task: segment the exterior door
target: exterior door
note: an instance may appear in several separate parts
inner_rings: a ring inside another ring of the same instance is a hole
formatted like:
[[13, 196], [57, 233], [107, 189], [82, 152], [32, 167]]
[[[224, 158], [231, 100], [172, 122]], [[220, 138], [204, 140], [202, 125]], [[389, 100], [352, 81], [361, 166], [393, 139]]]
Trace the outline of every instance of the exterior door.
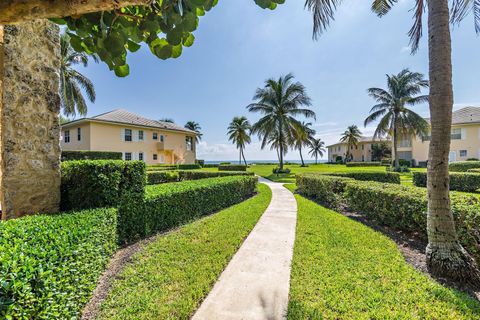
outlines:
[[456, 160], [456, 151], [450, 151], [449, 156], [449, 162], [455, 162]]

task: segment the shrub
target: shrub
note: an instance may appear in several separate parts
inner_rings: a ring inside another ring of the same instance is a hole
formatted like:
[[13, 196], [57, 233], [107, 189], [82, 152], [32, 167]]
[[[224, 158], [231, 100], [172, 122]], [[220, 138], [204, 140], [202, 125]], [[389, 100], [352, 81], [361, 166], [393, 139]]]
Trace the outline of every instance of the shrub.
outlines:
[[170, 229], [179, 225], [238, 203], [255, 193], [256, 189], [257, 178], [252, 176], [234, 176], [230, 177], [214, 178], [150, 186], [146, 188], [145, 204], [140, 212], [137, 216], [131, 216], [129, 220], [120, 228], [128, 228], [128, 230], [122, 233], [129, 236], [126, 240], [130, 240]]
[[466, 161], [479, 161], [479, 159], [477, 158], [470, 158], [466, 159]]
[[83, 307], [90, 298], [100, 276], [110, 257], [116, 249], [117, 238], [116, 233], [117, 209], [101, 209], [52, 215], [38, 215], [0, 222], [0, 319], [79, 319]]
[[203, 168], [218, 168], [219, 166], [219, 164], [205, 164], [204, 163]]
[[122, 160], [122, 152], [96, 151], [62, 151], [61, 156], [61, 161], [84, 160]]
[[178, 170], [177, 165], [171, 165], [159, 164], [156, 164], [152, 165], [148, 165], [146, 168], [147, 171], [159, 171], [174, 170]]
[[[454, 172], [450, 174], [450, 190], [456, 191], [471, 192], [476, 192], [480, 187], [480, 172], [475, 173], [473, 172]], [[423, 172], [414, 172], [413, 177], [413, 182], [415, 186], [420, 187], [427, 187], [427, 173]], [[469, 170], [474, 170], [473, 168]]]
[[411, 161], [403, 159], [399, 159], [399, 165], [402, 167], [411, 167]]
[[195, 162], [197, 164], [202, 167], [205, 165], [205, 160], [196, 159]]
[[350, 172], [346, 173], [329, 173], [325, 175], [332, 176], [337, 176], [349, 178], [357, 180], [366, 181], [372, 181], [388, 183], [400, 184], [400, 176], [398, 173], [384, 172]]
[[399, 166], [398, 168], [394, 167], [386, 167], [387, 171], [391, 172], [406, 173], [410, 172], [410, 168], [407, 166]]
[[382, 159], [381, 162], [382, 165], [385, 166], [391, 166], [392, 162], [392, 159]]
[[165, 170], [163, 171], [148, 171], [147, 174], [147, 184], [150, 185], [165, 183], [172, 182], [177, 182], [180, 180], [178, 171], [171, 171]]
[[452, 172], [467, 172], [469, 169], [480, 168], [480, 161], [460, 161], [458, 162], [453, 162], [449, 164], [449, 171]]
[[182, 170], [188, 170], [201, 169], [201, 166], [198, 164], [179, 164], [177, 167], [177, 169]]
[[80, 161], [70, 161], [62, 163], [61, 170], [61, 206], [62, 210], [75, 210], [91, 208], [108, 207], [113, 207], [118, 205], [121, 197], [125, 193], [127, 188], [133, 188], [135, 193], [143, 193], [145, 184], [145, 165], [143, 161], [100, 160], [82, 160]]
[[292, 171], [291, 170], [287, 168], [281, 169], [277, 167], [277, 168], [272, 169], [272, 173], [275, 174], [288, 174]]
[[[334, 208], [341, 206], [346, 206], [350, 209], [361, 213], [370, 218], [375, 220], [380, 224], [418, 234], [426, 238], [427, 192], [424, 188], [374, 182], [358, 181], [351, 179], [334, 177], [318, 174], [303, 174], [297, 176], [297, 186], [299, 192], [322, 203]], [[466, 250], [474, 256], [476, 260], [480, 263], [480, 213], [478, 209], [480, 201], [477, 197], [451, 193], [452, 211], [455, 221], [459, 239]]]
[[336, 156], [335, 161], [337, 163], [343, 163], [343, 159], [342, 156]]
[[380, 162], [349, 162], [345, 164], [347, 165], [345, 166], [350, 167], [361, 167], [382, 166], [382, 163]]
[[218, 168], [219, 171], [246, 171], [248, 166], [244, 165], [224, 164], [220, 164]]
[[476, 168], [474, 169], [470, 169], [466, 172], [475, 173], [480, 173], [480, 168]]
[[237, 176], [253, 176], [254, 174], [253, 172], [239, 171], [211, 171], [213, 172], [207, 171], [194, 171], [196, 170], [190, 171], [186, 170], [184, 171], [178, 171], [180, 181], [195, 180], [210, 178], [218, 177]]
[[347, 182], [353, 179], [342, 177], [334, 177], [332, 176], [312, 173], [296, 174], [296, 183], [298, 192], [321, 203], [333, 208], [338, 208], [342, 202], [342, 195]]

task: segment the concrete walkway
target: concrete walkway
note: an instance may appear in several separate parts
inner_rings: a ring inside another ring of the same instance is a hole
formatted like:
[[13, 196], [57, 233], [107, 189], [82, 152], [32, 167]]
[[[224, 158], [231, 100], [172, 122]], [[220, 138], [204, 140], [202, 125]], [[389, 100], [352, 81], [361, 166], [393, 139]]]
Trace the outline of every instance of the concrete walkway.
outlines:
[[267, 184], [272, 190], [272, 198], [271, 203], [241, 247], [232, 259], [218, 280], [214, 287], [193, 317], [193, 320], [213, 320], [217, 319], [228, 320], [254, 320], [258, 319], [265, 320], [281, 319], [285, 318], [288, 302], [290, 270], [295, 234], [297, 207], [296, 201], [292, 193], [279, 183], [275, 183], [259, 177], [260, 182]]

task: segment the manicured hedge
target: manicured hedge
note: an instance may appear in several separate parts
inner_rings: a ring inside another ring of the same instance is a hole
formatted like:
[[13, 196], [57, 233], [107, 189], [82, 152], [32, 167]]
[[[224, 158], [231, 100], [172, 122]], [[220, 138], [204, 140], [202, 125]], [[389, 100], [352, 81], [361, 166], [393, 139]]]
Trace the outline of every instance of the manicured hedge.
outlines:
[[[450, 173], [450, 190], [456, 191], [471, 192], [476, 192], [480, 187], [480, 172], [475, 173], [470, 171], [470, 168], [469, 172], [456, 172]], [[413, 182], [415, 186], [420, 187], [427, 187], [427, 173], [423, 172], [414, 172], [413, 177]]]
[[453, 162], [449, 164], [449, 171], [452, 172], [466, 172], [470, 169], [480, 168], [480, 161], [460, 161], [458, 162]]
[[154, 165], [148, 165], [147, 167], [147, 171], [152, 171], [171, 170], [188, 170], [201, 169], [201, 166], [198, 164], [186, 164], [170, 165], [160, 164], [156, 164]]
[[362, 181], [372, 181], [388, 183], [400, 184], [400, 174], [393, 172], [350, 172], [346, 173], [329, 173], [326, 175], [333, 176], [337, 176], [349, 178]]
[[246, 165], [242, 165], [226, 164], [227, 165], [220, 164], [218, 168], [219, 171], [245, 171], [247, 170], [247, 166]]
[[[414, 232], [426, 237], [427, 194], [425, 188], [373, 182], [359, 181], [348, 179], [333, 178], [323, 175], [302, 174], [297, 176], [298, 191], [306, 196], [313, 198], [327, 205], [346, 206], [350, 210], [360, 212], [381, 224], [410, 232]], [[478, 208], [480, 204], [480, 200], [475, 197], [452, 193], [452, 212], [454, 216], [460, 241], [465, 248], [480, 262], [480, 212]]]
[[206, 168], [218, 168], [219, 166], [219, 164], [205, 164], [201, 167]]
[[377, 166], [383, 166], [385, 165], [381, 163], [383, 162], [347, 162], [346, 165], [348, 167], [360, 167]]
[[141, 161], [99, 160], [83, 160], [81, 161], [70, 161], [62, 163], [61, 170], [61, 206], [62, 210], [80, 209], [104, 207], [114, 207], [118, 205], [120, 200], [125, 199], [127, 191], [132, 193], [143, 194], [145, 185], [145, 163]]
[[244, 200], [256, 192], [256, 188], [257, 178], [252, 176], [235, 176], [228, 177], [204, 179], [196, 181], [188, 181], [175, 183], [147, 186], [144, 207], [138, 215], [132, 216], [130, 220], [121, 227], [129, 231], [122, 234], [128, 235], [130, 239], [141, 238], [152, 234], [170, 229], [179, 225], [233, 205]]
[[8, 221], [0, 223], [0, 319], [79, 319], [83, 307], [88, 301], [107, 262], [117, 247], [116, 225], [117, 221], [117, 210], [104, 208], [77, 212], [52, 215], [37, 215]]
[[475, 173], [480, 173], [480, 168], [476, 168], [472, 169], [470, 169], [466, 172]]
[[61, 161], [84, 160], [122, 160], [122, 152], [96, 151], [62, 151], [61, 156]]
[[246, 175], [251, 176], [255, 175], [253, 172], [235, 171], [210, 171], [188, 170], [180, 170], [178, 171], [147, 171], [147, 184], [150, 185], [166, 183], [171, 182], [175, 182], [191, 180], [196, 180], [216, 177], [237, 176], [244, 176]]

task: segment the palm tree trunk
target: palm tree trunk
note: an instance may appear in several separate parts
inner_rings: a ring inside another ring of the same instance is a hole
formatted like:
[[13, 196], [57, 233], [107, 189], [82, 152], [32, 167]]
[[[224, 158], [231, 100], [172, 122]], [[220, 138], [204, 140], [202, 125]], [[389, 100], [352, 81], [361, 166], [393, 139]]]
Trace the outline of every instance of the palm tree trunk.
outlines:
[[279, 138], [280, 146], [279, 144], [280, 161], [279, 168], [281, 172], [283, 169], [283, 139], [282, 130], [283, 130], [282, 126], [282, 122], [280, 120], [279, 125]]
[[480, 273], [475, 262], [459, 243], [455, 228], [454, 220], [450, 208], [448, 158], [450, 147], [453, 100], [451, 52], [451, 41], [449, 25], [449, 15], [448, 0], [428, 0], [429, 64], [430, 89], [431, 138], [429, 152], [427, 187], [428, 187], [428, 205], [427, 230], [429, 242], [426, 251], [428, 268], [432, 274], [469, 284], [480, 285]]
[[242, 150], [242, 156], [245, 164], [247, 167], [247, 163], [244, 155], [243, 147]]
[[302, 154], [302, 149], [300, 146], [299, 151], [299, 152], [301, 160], [302, 165], [304, 168], [305, 165]]
[[318, 163], [317, 159], [318, 161], [318, 155], [315, 155], [315, 164], [319, 164]]
[[240, 147], [239, 150], [239, 164], [241, 164], [242, 158], [242, 147]]
[[398, 150], [397, 152], [398, 145], [397, 130], [397, 126], [396, 115], [394, 115], [394, 120], [393, 118], [394, 123], [393, 134], [393, 151], [394, 165], [395, 169], [398, 169], [399, 167]]

